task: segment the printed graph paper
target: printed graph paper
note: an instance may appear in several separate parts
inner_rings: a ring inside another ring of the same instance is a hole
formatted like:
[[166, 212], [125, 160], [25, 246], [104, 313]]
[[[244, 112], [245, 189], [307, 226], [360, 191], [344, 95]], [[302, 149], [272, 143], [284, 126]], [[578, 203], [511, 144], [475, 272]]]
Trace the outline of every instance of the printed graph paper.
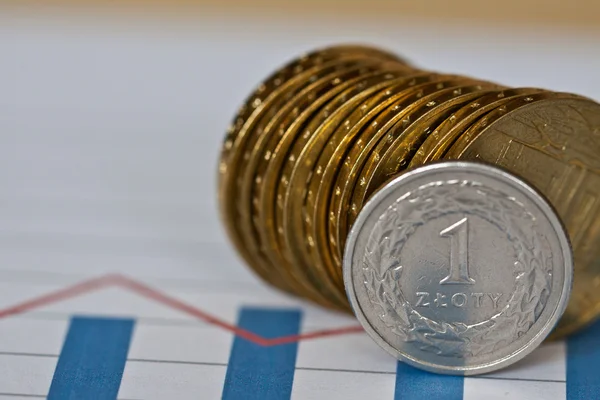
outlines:
[[[592, 73], [600, 69], [597, 48], [579, 38], [536, 38], [524, 44], [503, 32], [490, 47], [473, 40], [473, 32], [445, 31], [448, 45], [440, 50], [435, 32], [408, 42], [397, 42], [411, 33], [408, 25], [389, 32], [372, 26], [357, 34], [354, 27], [341, 26], [335, 32], [288, 25], [288, 37], [264, 26], [217, 21], [168, 26], [117, 18], [28, 11], [0, 12], [0, 281], [0, 399], [291, 399], [522, 399], [600, 399], [600, 323], [565, 342], [546, 344], [515, 366], [490, 375], [468, 378], [432, 375], [397, 363], [361, 332], [353, 318], [324, 311], [265, 287], [242, 265], [227, 242], [216, 215], [214, 174], [221, 137], [231, 115], [250, 88], [280, 61], [301, 50], [334, 41], [359, 39], [386, 44], [437, 68], [493, 78], [504, 83], [569, 90], [592, 96], [600, 94], [600, 83]], [[558, 73], [569, 68], [566, 60], [579, 60], [577, 72]], [[460, 60], [478, 56], [482, 64], [461, 66]], [[534, 58], [529, 55], [533, 40], [537, 50]], [[556, 68], [539, 70], [539, 65], [552, 65]], [[582, 80], [586, 73], [597, 81]]]
[[479, 399], [484, 394], [491, 399], [597, 399], [600, 389], [598, 380], [600, 323], [563, 343], [546, 344], [517, 366], [490, 375], [466, 378], [430, 374], [396, 362], [379, 350], [351, 320], [295, 304], [257, 285], [200, 280], [183, 284], [163, 279], [152, 280], [152, 285], [120, 275], [110, 275], [73, 284], [69, 273], [11, 273], [3, 271], [2, 299], [4, 303], [25, 297], [29, 299], [1, 310], [0, 337], [0, 398], [46, 397], [50, 399], [87, 398], [154, 399], [350, 399]]

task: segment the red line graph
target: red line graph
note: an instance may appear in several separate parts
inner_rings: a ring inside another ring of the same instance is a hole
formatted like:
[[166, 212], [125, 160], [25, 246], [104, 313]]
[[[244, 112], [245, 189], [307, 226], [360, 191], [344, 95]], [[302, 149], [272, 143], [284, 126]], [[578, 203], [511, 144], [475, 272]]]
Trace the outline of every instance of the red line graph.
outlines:
[[119, 274], [111, 274], [88, 280], [60, 290], [11, 306], [0, 311], [0, 319], [19, 314], [47, 305], [79, 296], [90, 292], [109, 287], [116, 286], [126, 289], [148, 299], [161, 303], [171, 308], [233, 333], [238, 336], [262, 346], [272, 346], [325, 337], [362, 332], [364, 330], [358, 325], [334, 329], [320, 330], [297, 335], [292, 335], [275, 338], [265, 338], [250, 331], [238, 327], [189, 304], [183, 302], [160, 291], [135, 280]]

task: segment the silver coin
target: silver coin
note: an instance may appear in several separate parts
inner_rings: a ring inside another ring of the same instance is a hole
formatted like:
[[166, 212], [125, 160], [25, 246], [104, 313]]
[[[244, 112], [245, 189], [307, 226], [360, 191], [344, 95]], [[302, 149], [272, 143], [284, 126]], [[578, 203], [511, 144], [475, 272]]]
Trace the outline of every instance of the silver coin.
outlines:
[[384, 349], [399, 359], [419, 368], [439, 373], [469, 375], [490, 372], [516, 362], [537, 347], [550, 332], [564, 311], [570, 294], [573, 270], [573, 257], [568, 237], [557, 214], [541, 194], [517, 177], [497, 167], [471, 162], [442, 162], [421, 167], [405, 173], [387, 184], [372, 197], [360, 213], [350, 233], [344, 255], [344, 279], [348, 296], [356, 315], [368, 334]]

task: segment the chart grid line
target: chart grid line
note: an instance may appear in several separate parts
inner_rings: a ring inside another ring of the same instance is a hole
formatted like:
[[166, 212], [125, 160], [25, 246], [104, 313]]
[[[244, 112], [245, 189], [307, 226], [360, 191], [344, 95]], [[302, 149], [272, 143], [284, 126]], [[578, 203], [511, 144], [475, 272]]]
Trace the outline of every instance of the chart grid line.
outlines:
[[31, 394], [19, 393], [14, 393], [4, 392], [0, 392], [0, 396], [5, 397], [21, 397], [40, 398], [45, 398], [48, 396], [44, 395]]
[[[18, 393], [8, 392], [0, 392], [0, 397], [4, 397], [13, 398], [15, 397], [20, 398], [26, 397], [27, 398], [47, 398], [47, 395], [37, 394]], [[123, 398], [119, 397], [114, 400], [143, 400], [141, 399], [127, 398]]]
[[[132, 358], [128, 358], [127, 363], [150, 363], [163, 364], [186, 365], [211, 366], [228, 368], [228, 363], [196, 361], [167, 360], [155, 359]], [[295, 370], [300, 370], [320, 372], [335, 372], [361, 374], [386, 375], [396, 375], [397, 372], [389, 371], [361, 370], [334, 368], [310, 367], [296, 366]], [[477, 375], [465, 377], [465, 379], [491, 380], [506, 381], [514, 381], [550, 383], [565, 383], [567, 379], [543, 379], [515, 377], [506, 377]], [[58, 359], [59, 355], [57, 354], [10, 352], [0, 351], [0, 355], [21, 357], [29, 357], [52, 358]]]

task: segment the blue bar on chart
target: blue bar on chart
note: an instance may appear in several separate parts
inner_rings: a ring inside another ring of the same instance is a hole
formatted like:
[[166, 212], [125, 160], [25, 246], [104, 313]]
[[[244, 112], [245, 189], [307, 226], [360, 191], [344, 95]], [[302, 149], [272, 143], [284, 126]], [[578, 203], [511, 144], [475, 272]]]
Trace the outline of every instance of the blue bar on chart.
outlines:
[[[298, 344], [292, 343], [270, 346], [261, 346], [236, 335], [231, 351], [223, 391], [222, 400], [278, 400], [289, 399], [291, 394], [295, 368]], [[238, 318], [238, 326], [268, 339], [298, 334], [300, 330], [301, 312], [297, 310], [267, 309], [259, 308], [243, 308]]]
[[580, 333], [574, 335], [567, 340], [567, 378], [566, 382], [567, 392], [567, 400], [596, 400], [600, 399], [600, 320]]
[[120, 319], [85, 317], [72, 317], [70, 324], [54, 374], [48, 396], [48, 400], [82, 399], [113, 400], [117, 397], [126, 361], [135, 321], [131, 319]]
[[402, 362], [397, 362], [395, 393], [394, 400], [462, 400], [464, 389], [464, 377], [458, 376], [443, 375], [430, 373], [410, 366]]

